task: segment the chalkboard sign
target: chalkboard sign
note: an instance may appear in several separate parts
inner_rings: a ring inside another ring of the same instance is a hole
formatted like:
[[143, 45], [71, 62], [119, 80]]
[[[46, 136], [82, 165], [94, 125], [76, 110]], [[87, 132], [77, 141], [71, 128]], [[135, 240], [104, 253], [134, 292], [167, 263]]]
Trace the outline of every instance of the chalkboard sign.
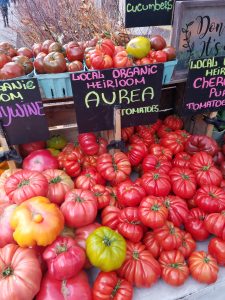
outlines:
[[201, 113], [202, 112], [210, 112], [219, 110], [224, 109], [225, 105], [225, 57], [214, 57], [212, 58], [197, 60], [190, 61], [190, 64], [186, 89], [184, 99], [182, 113], [184, 115]]
[[78, 129], [80, 133], [93, 131], [110, 130], [114, 128], [114, 122], [113, 117], [115, 104], [121, 108], [121, 126], [124, 127], [149, 124], [157, 119], [158, 115], [164, 65], [162, 64], [155, 64], [151, 65], [137, 66], [128, 68], [110, 69], [98, 71], [78, 72], [71, 75], [71, 79], [76, 113], [77, 117]]
[[225, 0], [214, 0], [210, 1], [206, 0], [191, 1], [176, 1], [174, 12], [174, 16], [172, 40], [172, 45], [176, 48], [178, 63], [175, 68], [173, 79], [184, 79], [187, 77], [188, 67], [190, 59], [195, 60], [193, 59], [209, 58], [214, 56], [217, 57], [225, 55]]
[[33, 78], [31, 79], [0, 81], [0, 119], [7, 135], [8, 140], [10, 145], [25, 143], [48, 139], [49, 136], [48, 127], [44, 112], [37, 80]]
[[159, 25], [171, 25], [171, 22], [173, 7], [174, 0], [144, 0], [140, 1], [134, 0], [126, 0], [125, 15], [125, 25], [127, 28], [134, 27], [156, 26]]

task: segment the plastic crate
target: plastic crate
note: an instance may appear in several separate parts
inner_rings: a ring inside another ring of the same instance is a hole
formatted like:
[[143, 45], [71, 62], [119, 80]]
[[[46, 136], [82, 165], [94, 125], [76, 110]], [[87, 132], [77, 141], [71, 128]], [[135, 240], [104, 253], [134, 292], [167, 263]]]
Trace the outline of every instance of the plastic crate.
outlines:
[[179, 60], [172, 60], [174, 61], [169, 61], [164, 63], [163, 81], [163, 84], [168, 84], [170, 81], [175, 67], [178, 61]]

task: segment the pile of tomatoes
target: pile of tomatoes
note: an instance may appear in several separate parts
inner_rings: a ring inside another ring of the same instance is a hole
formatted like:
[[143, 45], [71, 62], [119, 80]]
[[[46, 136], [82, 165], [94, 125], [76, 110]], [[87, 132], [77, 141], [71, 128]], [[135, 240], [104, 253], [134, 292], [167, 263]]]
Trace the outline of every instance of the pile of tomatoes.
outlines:
[[[221, 163], [224, 158], [224, 147], [220, 148], [214, 140], [206, 136], [191, 135], [183, 129], [183, 122], [179, 117], [172, 115], [149, 126], [140, 126], [122, 129], [122, 138], [126, 144], [128, 150], [111, 153], [107, 150], [107, 141], [93, 133], [79, 134], [77, 144], [67, 143], [63, 137], [55, 136], [46, 142], [37, 142], [19, 146], [24, 159], [21, 169], [4, 171], [0, 178], [0, 193], [1, 197], [0, 214], [0, 257], [3, 262], [0, 266], [1, 275], [0, 286], [3, 300], [31, 300], [36, 296], [37, 300], [77, 299], [81, 297], [86, 300], [117, 299], [132, 300], [134, 287], [150, 287], [161, 278], [167, 284], [175, 287], [184, 284], [189, 276], [201, 283], [211, 284], [217, 280], [219, 267], [225, 265], [225, 187], [224, 164]], [[91, 288], [86, 271], [94, 266], [100, 270]], [[196, 251], [196, 242], [206, 241], [211, 235], [215, 235], [209, 242], [207, 251]]]

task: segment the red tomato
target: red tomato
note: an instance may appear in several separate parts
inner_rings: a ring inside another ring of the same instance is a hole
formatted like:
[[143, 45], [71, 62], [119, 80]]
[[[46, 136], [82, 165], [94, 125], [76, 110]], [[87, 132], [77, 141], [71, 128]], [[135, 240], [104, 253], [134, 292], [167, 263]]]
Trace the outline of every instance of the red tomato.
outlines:
[[103, 69], [108, 69], [113, 67], [113, 61], [112, 57], [108, 55], [96, 50], [95, 52], [90, 55], [90, 59], [91, 67], [94, 69], [100, 70]]
[[66, 193], [72, 189], [73, 189], [74, 185], [72, 180], [64, 171], [52, 169], [48, 169], [43, 172], [43, 174], [47, 180], [48, 182], [48, 190], [47, 197], [50, 201], [59, 205], [64, 201]]
[[5, 53], [8, 56], [13, 57], [17, 55], [17, 52], [13, 45], [12, 45], [9, 43], [5, 42], [1, 42], [0, 45], [0, 51], [1, 53]]
[[135, 64], [137, 65], [141, 65], [152, 64], [154, 63], [154, 60], [153, 59], [148, 57], [144, 57], [144, 58], [136, 60]]
[[81, 46], [80, 48], [80, 45], [74, 42], [69, 42], [66, 48], [66, 53], [67, 57], [70, 62], [75, 61], [80, 61], [82, 62], [84, 58], [84, 48], [83, 50]]
[[106, 188], [105, 186], [99, 184], [95, 184], [91, 189], [91, 190], [94, 194], [97, 199], [98, 205], [98, 209], [101, 209], [109, 205], [110, 203], [110, 196], [109, 192]]
[[122, 140], [126, 142], [127, 142], [134, 132], [134, 127], [129, 127], [125, 128], [122, 128], [121, 132]]
[[206, 212], [210, 213], [219, 212], [220, 212], [225, 209], [225, 194], [222, 188], [211, 185], [206, 186], [202, 187], [199, 189], [197, 191], [194, 198], [195, 201], [198, 206], [199, 207]]
[[118, 52], [115, 56], [114, 54], [113, 60], [113, 64], [114, 68], [120, 68], [129, 67], [133, 66], [133, 61], [131, 57], [130, 58], [126, 51], [120, 51], [122, 52]]
[[119, 276], [124, 278], [137, 287], [149, 287], [153, 284], [159, 279], [161, 272], [160, 266], [158, 262], [153, 257], [150, 251], [146, 250], [145, 245], [139, 243], [135, 243], [127, 242], [127, 250], [126, 257], [125, 261], [122, 266], [118, 271]]
[[159, 171], [157, 172], [162, 173], [166, 174], [171, 170], [172, 166], [171, 162], [167, 160], [158, 158], [153, 155], [147, 155], [143, 160], [142, 164], [142, 168], [144, 173], [150, 171]]
[[118, 53], [122, 51], [123, 51], [127, 50], [122, 46], [115, 46], [114, 56]]
[[29, 58], [33, 58], [33, 54], [32, 50], [26, 47], [22, 47], [17, 50], [17, 55], [21, 55], [25, 56]]
[[106, 186], [106, 190], [109, 192], [110, 196], [110, 204], [108, 205], [113, 206], [115, 206], [119, 208], [120, 208], [124, 207], [119, 203], [117, 195], [117, 191], [116, 187]]
[[199, 186], [212, 185], [216, 186], [220, 186], [221, 182], [223, 178], [221, 171], [219, 170], [215, 167], [210, 167], [203, 170], [199, 171], [196, 172], [196, 177], [197, 183]]
[[146, 173], [141, 177], [141, 183], [145, 190], [148, 195], [156, 196], [160, 197], [161, 196], [167, 196], [169, 193], [171, 189], [170, 177], [168, 175], [154, 171], [150, 171]]
[[46, 147], [46, 143], [43, 141], [36, 141], [38, 142], [33, 142], [25, 144], [23, 144], [19, 145], [19, 149], [20, 153], [23, 157], [25, 157], [32, 152], [36, 150], [44, 149]]
[[190, 168], [195, 171], [202, 171], [207, 170], [214, 165], [212, 156], [207, 153], [208, 152], [201, 151], [194, 154], [191, 159], [191, 163]]
[[167, 208], [163, 205], [163, 198], [156, 197], [152, 196], [144, 197], [140, 204], [138, 210], [139, 218], [144, 225], [153, 229], [158, 228], [164, 225], [166, 221], [168, 216], [168, 212]]
[[180, 138], [184, 141], [182, 142], [186, 142], [191, 135], [190, 136], [190, 132], [189, 134], [186, 130], [177, 130], [173, 132], [175, 133], [180, 136]]
[[47, 55], [48, 54], [42, 52], [38, 54], [35, 59], [33, 64], [34, 64], [35, 71], [40, 74], [44, 74], [45, 72], [44, 63], [44, 59]]
[[90, 167], [95, 168], [97, 168], [97, 161], [98, 157], [97, 155], [89, 156], [91, 155], [87, 155], [85, 156], [84, 156], [82, 164], [82, 167], [85, 169]]
[[97, 138], [94, 133], [82, 133], [84, 134], [79, 134], [78, 139], [79, 144], [82, 151], [87, 155], [95, 155], [97, 154], [99, 150], [99, 146], [97, 142]]
[[113, 156], [108, 153], [100, 155], [97, 162], [97, 169], [101, 176], [107, 180], [113, 182], [115, 185], [124, 181], [127, 179], [131, 172], [131, 166], [129, 161], [127, 157], [124, 153], [120, 152], [116, 152]]
[[127, 155], [129, 160], [131, 164], [131, 166], [138, 166], [146, 155], [147, 155], [148, 151], [147, 147], [145, 145], [139, 144], [132, 144], [128, 146], [128, 151]]
[[121, 183], [116, 187], [118, 200], [122, 207], [123, 206], [130, 206], [128, 207], [138, 206], [140, 203], [142, 199], [146, 194], [144, 188], [138, 184], [136, 183], [131, 182], [130, 180], [126, 180], [126, 181]]
[[83, 154], [80, 148], [76, 146], [68, 144], [58, 156], [58, 159], [60, 167], [64, 169], [67, 174], [72, 177], [75, 177], [79, 175], [81, 171], [81, 166], [83, 162], [84, 156], [83, 158]]
[[45, 149], [40, 149], [42, 150], [36, 150], [31, 153], [24, 159], [23, 164], [23, 169], [25, 170], [29, 170], [42, 172], [47, 169], [58, 169], [58, 162], [57, 158], [53, 156], [49, 150]]
[[157, 52], [156, 50], [155, 56], [156, 62], [158, 62], [163, 63], [167, 61], [167, 54], [164, 52], [160, 50], [158, 50]]
[[13, 213], [13, 212], [17, 206], [18, 205], [12, 204], [13, 205], [6, 204], [1, 213], [0, 214], [0, 229], [1, 227], [0, 236], [0, 246], [1, 248], [8, 244], [14, 244], [15, 242], [13, 238], [13, 232], [14, 232], [10, 225], [10, 219]]
[[180, 137], [180, 136], [174, 133], [170, 133], [161, 138], [160, 143], [163, 147], [170, 149], [171, 151], [174, 155], [180, 152], [183, 152], [184, 150], [183, 140]]
[[83, 249], [77, 245], [75, 240], [71, 238], [67, 237], [58, 237], [50, 246], [46, 247], [43, 253], [43, 258], [46, 262], [48, 267], [48, 273], [54, 278], [58, 280], [65, 280], [75, 276], [81, 271], [84, 266], [86, 257]]
[[36, 297], [36, 300], [66, 300], [73, 300], [77, 299], [88, 300], [92, 300], [92, 291], [88, 281], [88, 278], [85, 272], [81, 272], [74, 277], [62, 281], [55, 279], [48, 273], [45, 274], [42, 280], [40, 291]]
[[68, 73], [69, 72], [75, 72], [82, 71], [84, 68], [82, 62], [81, 62], [77, 60], [76, 60], [72, 62], [70, 62], [67, 66]]
[[213, 161], [215, 164], [216, 165], [219, 167], [224, 161], [225, 159], [225, 157], [222, 151], [220, 151], [216, 153], [213, 158]]
[[142, 238], [144, 233], [143, 226], [139, 218], [138, 212], [138, 208], [134, 207], [128, 207], [123, 209], [122, 209], [119, 215], [119, 220], [117, 228], [118, 231], [122, 236], [130, 241], [135, 243], [139, 242]]
[[2, 53], [0, 53], [0, 69], [7, 63], [11, 61], [11, 60], [6, 54]]
[[160, 127], [159, 127], [157, 131], [157, 135], [161, 138], [166, 136], [167, 134], [172, 133], [172, 129], [169, 127], [163, 124], [162, 123]]
[[97, 140], [98, 146], [99, 144], [99, 149], [97, 155], [101, 155], [105, 153], [107, 153], [107, 149], [108, 141], [107, 143], [106, 139], [99, 137]]
[[188, 216], [189, 212], [186, 201], [177, 196], [170, 195], [166, 197], [165, 196], [164, 203], [165, 206], [168, 210], [168, 220], [172, 221], [175, 226], [180, 227], [186, 220]]
[[55, 41], [52, 40], [45, 40], [42, 44], [41, 48], [41, 52], [45, 52], [44, 53], [48, 54], [48, 50], [50, 45]]
[[103, 226], [105, 226], [109, 227], [114, 230], [118, 228], [117, 227], [119, 223], [119, 216], [121, 211], [118, 207], [112, 206], [108, 206], [104, 208], [101, 215], [102, 223]]
[[205, 218], [204, 223], [205, 226], [208, 231], [216, 236], [222, 238], [224, 241], [225, 239], [225, 211], [220, 212], [222, 213], [214, 213], [210, 214]]
[[46, 73], [61, 73], [65, 72], [67, 68], [66, 66], [66, 62], [65, 58], [63, 54], [58, 52], [51, 52], [46, 56], [44, 57], [43, 62], [44, 69]]
[[155, 50], [161, 50], [165, 48], [166, 47], [166, 43], [165, 39], [161, 36], [159, 35], [155, 35], [151, 37], [150, 40], [151, 48]]
[[65, 197], [65, 200], [61, 206], [61, 210], [65, 218], [65, 222], [68, 226], [78, 228], [93, 223], [96, 217], [97, 213], [97, 206], [98, 208], [97, 200], [93, 193], [93, 192], [85, 190], [77, 189], [75, 189], [68, 192]]
[[215, 259], [209, 254], [203, 251], [195, 251], [197, 252], [193, 252], [189, 258], [189, 269], [191, 274], [193, 278], [201, 283], [211, 284], [215, 282], [217, 279], [219, 268]]
[[215, 258], [218, 264], [224, 266], [225, 264], [225, 241], [219, 238], [215, 238], [211, 239], [208, 245], [208, 249], [209, 253], [210, 254]]
[[22, 170], [15, 173], [7, 179], [4, 185], [4, 188], [7, 195], [12, 203], [21, 204], [19, 203], [25, 202], [24, 201], [36, 196], [45, 196], [47, 195], [48, 187], [48, 182], [46, 178], [40, 173], [36, 171]]
[[198, 152], [203, 151], [204, 151], [213, 156], [218, 152], [218, 146], [216, 141], [209, 137], [204, 135], [193, 135], [189, 137], [189, 138], [186, 142], [185, 146], [185, 150], [187, 153], [192, 155]]
[[108, 39], [105, 39], [98, 41], [96, 45], [96, 50], [98, 50], [100, 51], [104, 54], [106, 54], [112, 57], [113, 57], [115, 49], [115, 46], [112, 40]]
[[0, 80], [3, 80], [16, 78], [25, 75], [25, 72], [23, 67], [20, 63], [14, 62], [7, 62], [0, 70]]
[[195, 177], [192, 171], [187, 168], [174, 168], [170, 171], [169, 175], [171, 180], [172, 185], [172, 189], [175, 195], [185, 199], [189, 199], [193, 197], [196, 191], [196, 182]]
[[159, 159], [162, 160], [172, 160], [172, 158], [173, 154], [171, 150], [160, 145], [154, 144], [150, 146], [149, 150], [149, 154], [154, 155]]
[[100, 184], [104, 185], [105, 183], [105, 181], [101, 176], [96, 170], [95, 168], [89, 167], [82, 171], [82, 172], [75, 180], [74, 184], [75, 188], [86, 190], [91, 190], [96, 184]]
[[194, 198], [193, 198], [186, 200], [189, 210], [190, 209], [198, 207], [197, 206], [196, 202], [195, 202]]
[[154, 232], [148, 232], [144, 235], [143, 242], [148, 250], [150, 251], [154, 258], [158, 258], [162, 250], [162, 248], [159, 243], [156, 239], [154, 235]]
[[97, 277], [94, 283], [93, 290], [93, 300], [108, 300], [106, 299], [115, 300], [132, 300], [133, 294], [133, 290], [132, 285], [128, 281], [117, 276], [116, 272], [100, 272]]
[[185, 261], [185, 259], [182, 253], [178, 250], [173, 250], [169, 251], [164, 251], [160, 254], [159, 261], [160, 264], [162, 269], [162, 279], [168, 284], [174, 286], [179, 286], [183, 284], [187, 279], [189, 275], [189, 269]]
[[175, 167], [190, 168], [190, 164], [191, 156], [185, 152], [181, 152], [176, 154], [174, 159], [173, 160], [173, 166]]
[[182, 242], [182, 233], [180, 229], [174, 226], [175, 225], [171, 222], [167, 221], [161, 228], [158, 228], [154, 230], [155, 237], [158, 241], [160, 245], [163, 249], [167, 251], [177, 249], [181, 246]]
[[37, 43], [36, 43], [32, 46], [32, 51], [35, 58], [41, 51], [42, 45], [43, 44]]
[[163, 122], [164, 124], [170, 128], [175, 131], [176, 130], [182, 129], [184, 124], [183, 123], [182, 119], [179, 116], [175, 115], [170, 115], [168, 116], [167, 116]]
[[166, 53], [167, 57], [167, 61], [170, 61], [176, 59], [176, 52], [175, 48], [171, 46], [166, 46], [168, 47], [165, 47], [162, 51]]
[[204, 221], [207, 216], [207, 215], [204, 211], [199, 208], [194, 208], [192, 209], [191, 209], [188, 217], [185, 223], [185, 228], [187, 232], [189, 232], [196, 241], [203, 241], [207, 239], [209, 235], [209, 233], [207, 229], [206, 228]]
[[182, 243], [178, 250], [183, 254], [184, 258], [188, 258], [191, 254], [196, 248], [196, 243], [192, 237], [190, 233], [183, 231], [182, 232]]

